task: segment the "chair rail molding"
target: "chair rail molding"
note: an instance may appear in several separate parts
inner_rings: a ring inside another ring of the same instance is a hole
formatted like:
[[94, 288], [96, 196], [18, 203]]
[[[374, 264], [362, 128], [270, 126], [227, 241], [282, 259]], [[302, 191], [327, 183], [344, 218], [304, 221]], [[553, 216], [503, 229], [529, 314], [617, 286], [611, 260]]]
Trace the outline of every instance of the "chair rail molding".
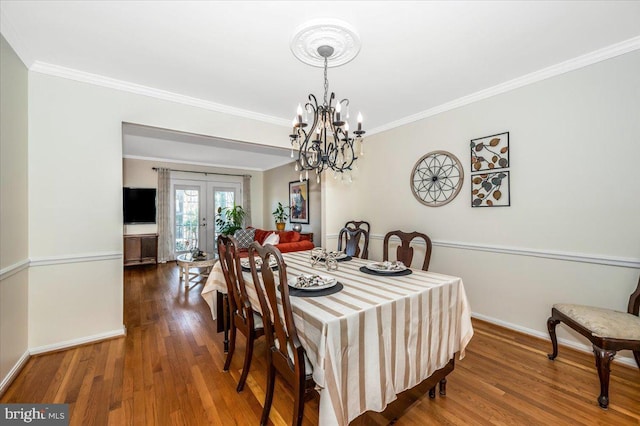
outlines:
[[35, 258], [30, 260], [30, 266], [33, 267], [72, 263], [91, 262], [123, 259], [123, 251], [116, 251], [114, 252], [108, 252], [92, 253], [68, 255], [55, 256]]
[[[473, 243], [436, 240], [432, 240], [433, 247], [440, 247], [476, 251], [481, 251], [513, 255], [544, 258], [566, 261], [578, 262], [640, 269], [640, 259], [618, 257], [614, 256], [589, 254], [525, 248]], [[371, 234], [369, 239], [380, 240], [384, 241], [384, 235], [375, 234]], [[337, 239], [339, 234], [328, 234], [327, 239]], [[426, 245], [421, 241], [416, 241], [415, 245]], [[396, 237], [391, 239], [399, 241]]]
[[0, 269], [0, 281], [5, 279], [25, 269], [27, 269], [30, 265], [30, 259], [24, 259], [15, 263], [4, 268]]

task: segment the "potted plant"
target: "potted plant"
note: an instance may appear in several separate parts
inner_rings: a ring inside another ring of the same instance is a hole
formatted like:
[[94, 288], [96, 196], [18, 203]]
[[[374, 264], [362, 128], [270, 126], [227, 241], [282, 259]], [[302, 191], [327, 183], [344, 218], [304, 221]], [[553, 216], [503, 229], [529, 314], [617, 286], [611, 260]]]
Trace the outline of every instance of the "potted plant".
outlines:
[[288, 212], [284, 209], [289, 209], [289, 206], [283, 206], [281, 202], [278, 202], [278, 206], [272, 213], [274, 217], [277, 231], [281, 231], [285, 229], [285, 224], [286, 220], [289, 216]]
[[234, 207], [219, 207], [216, 216], [215, 223], [220, 233], [224, 235], [233, 235], [237, 229], [242, 229], [243, 224], [246, 213], [241, 206], [234, 205]]

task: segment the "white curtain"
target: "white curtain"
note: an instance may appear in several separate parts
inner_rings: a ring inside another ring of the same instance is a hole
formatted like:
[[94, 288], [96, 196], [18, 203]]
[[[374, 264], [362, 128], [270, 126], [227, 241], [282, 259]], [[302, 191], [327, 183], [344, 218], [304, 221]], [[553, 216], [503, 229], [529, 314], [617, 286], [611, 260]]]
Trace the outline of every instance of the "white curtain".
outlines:
[[171, 195], [170, 182], [170, 170], [165, 168], [158, 168], [158, 257], [158, 261], [163, 263], [175, 259], [174, 232], [170, 222], [171, 215], [170, 208], [170, 199]]
[[250, 200], [251, 190], [250, 192], [251, 176], [249, 175], [243, 175], [243, 202], [242, 206], [246, 214], [244, 223], [244, 227], [252, 226], [251, 215], [251, 204]]

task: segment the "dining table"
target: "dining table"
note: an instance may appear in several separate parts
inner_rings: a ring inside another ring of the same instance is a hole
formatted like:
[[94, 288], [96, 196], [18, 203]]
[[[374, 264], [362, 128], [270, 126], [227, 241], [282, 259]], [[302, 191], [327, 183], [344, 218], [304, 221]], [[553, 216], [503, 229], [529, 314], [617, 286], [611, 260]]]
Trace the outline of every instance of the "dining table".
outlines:
[[[380, 412], [402, 392], [430, 379], [434, 385], [453, 370], [456, 354], [460, 360], [464, 358], [466, 347], [473, 335], [470, 308], [461, 278], [430, 271], [408, 268], [398, 273], [379, 272], [371, 268], [373, 261], [350, 256], [337, 263], [337, 270], [327, 270], [321, 262], [312, 267], [310, 250], [283, 254], [289, 281], [301, 275], [319, 275], [325, 279], [335, 279], [336, 285], [319, 291], [290, 290], [290, 297], [297, 333], [313, 368], [313, 376], [319, 396], [319, 425], [345, 425], [368, 410]], [[227, 288], [219, 261], [213, 268], [202, 291], [202, 296], [209, 304], [214, 320], [219, 316], [220, 305], [216, 299], [219, 293], [226, 294]], [[260, 307], [251, 272], [247, 269], [243, 274], [251, 304], [256, 310]]]

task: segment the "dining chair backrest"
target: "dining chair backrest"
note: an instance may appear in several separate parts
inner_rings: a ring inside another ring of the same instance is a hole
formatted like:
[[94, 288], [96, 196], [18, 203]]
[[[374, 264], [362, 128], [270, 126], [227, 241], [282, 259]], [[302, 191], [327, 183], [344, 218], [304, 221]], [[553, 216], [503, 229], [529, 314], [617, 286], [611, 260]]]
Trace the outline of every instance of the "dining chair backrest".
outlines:
[[370, 224], [366, 221], [361, 221], [351, 220], [346, 222], [344, 226], [345, 228], [364, 229], [366, 232], [366, 236], [365, 240], [367, 246], [363, 247], [362, 254], [360, 257], [364, 259], [368, 259], [368, 245], [370, 233]]
[[426, 247], [422, 270], [428, 271], [432, 249], [432, 243], [430, 238], [425, 234], [417, 232], [412, 232], [408, 233], [398, 230], [389, 232], [385, 235], [383, 245], [383, 260], [385, 261], [389, 260], [389, 252], [390, 238], [395, 236], [401, 240], [401, 245], [398, 246], [396, 252], [396, 260], [402, 261], [408, 268], [411, 264], [413, 259], [414, 251], [410, 244], [414, 239], [422, 239], [424, 242]]
[[[340, 230], [338, 240], [337, 251], [344, 251], [346, 255], [354, 257], [360, 257], [364, 259], [368, 258], [368, 252], [369, 234], [365, 229], [359, 228], [345, 227]], [[363, 240], [362, 257], [361, 254], [360, 243], [361, 237]]]
[[361, 228], [367, 231], [367, 233], [370, 233], [370, 226], [369, 222], [365, 221], [360, 221], [350, 220], [352, 221], [347, 221], [344, 226], [345, 227], [349, 227], [357, 229]]
[[253, 309], [250, 303], [242, 273], [241, 263], [238, 254], [238, 244], [234, 237], [223, 235], [219, 235], [217, 243], [219, 259], [227, 287], [229, 303], [229, 314], [232, 321], [239, 317], [243, 323], [253, 329], [254, 325], [254, 320]]
[[[279, 250], [271, 245], [262, 246], [257, 242], [253, 242], [249, 247], [250, 266], [254, 284], [260, 303], [265, 325], [265, 334], [267, 338], [268, 354], [273, 365], [285, 378], [293, 386], [303, 384], [307, 373], [305, 369], [305, 351], [299, 340], [295, 326], [289, 295], [287, 279], [286, 265]], [[275, 259], [275, 265], [277, 265], [278, 277], [277, 283], [272, 269], [263, 265], [269, 265], [271, 258]], [[255, 256], [261, 259], [263, 267], [258, 271], [256, 265]]]

